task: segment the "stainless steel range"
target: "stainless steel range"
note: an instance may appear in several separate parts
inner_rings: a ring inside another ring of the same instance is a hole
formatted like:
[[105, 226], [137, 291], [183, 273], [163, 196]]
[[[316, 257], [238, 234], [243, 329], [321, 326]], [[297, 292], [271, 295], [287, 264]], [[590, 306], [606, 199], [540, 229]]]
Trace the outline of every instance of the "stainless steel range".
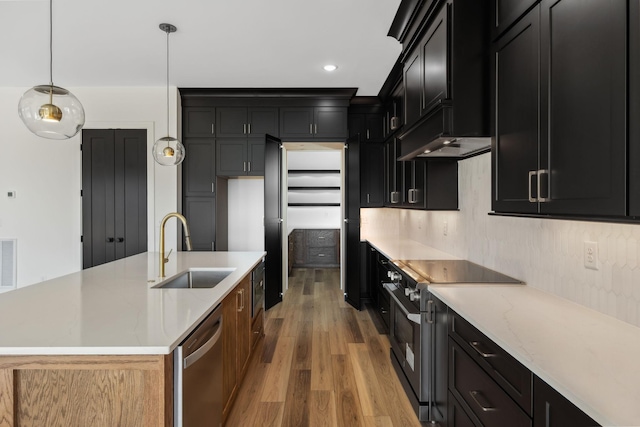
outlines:
[[464, 260], [439, 260], [435, 261], [415, 260], [400, 260], [391, 263], [395, 270], [389, 272], [390, 281], [383, 285], [391, 297], [390, 323], [391, 361], [416, 412], [420, 421], [440, 426], [446, 419], [447, 383], [447, 342], [448, 330], [447, 307], [429, 292], [429, 284], [491, 283], [518, 284], [522, 282], [508, 276]]

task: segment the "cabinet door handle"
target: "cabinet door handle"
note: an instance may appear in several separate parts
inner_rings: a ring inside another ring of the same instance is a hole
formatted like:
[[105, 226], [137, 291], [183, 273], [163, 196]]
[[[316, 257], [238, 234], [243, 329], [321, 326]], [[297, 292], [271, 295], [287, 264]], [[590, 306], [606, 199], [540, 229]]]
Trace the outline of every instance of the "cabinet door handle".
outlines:
[[211, 126], [211, 134], [215, 134], [215, 123], [212, 123]]
[[243, 164], [243, 170], [245, 173], [247, 169], [247, 165], [246, 163], [248, 162], [244, 161]]
[[117, 240], [117, 242], [121, 243], [124, 242], [124, 238], [122, 237], [118, 237]]
[[239, 299], [239, 296], [241, 299], [241, 290], [239, 290], [236, 294], [236, 300], [237, 312], [241, 312], [242, 311], [242, 307], [241, 303]]
[[317, 124], [318, 123], [314, 124], [314, 134], [317, 134]]
[[371, 130], [367, 129], [366, 134], [366, 139], [369, 140], [370, 138], [370, 131]]
[[251, 163], [249, 160], [248, 165], [248, 172], [251, 172]]
[[114, 238], [112, 237], [108, 237], [110, 238], [106, 238], [106, 242], [110, 243], [113, 242], [114, 242]]
[[251, 123], [249, 123], [248, 126], [248, 134], [251, 134]]
[[247, 125], [245, 124], [243, 124], [243, 134], [247, 134]]
[[371, 194], [367, 193], [367, 204], [371, 203], [370, 202], [370, 195]]
[[313, 125], [314, 124], [310, 123], [310, 134], [313, 134]]
[[[549, 196], [549, 188], [548, 183], [549, 179], [549, 170], [545, 169], [537, 170], [537, 185], [538, 191], [537, 198], [539, 202], [548, 202], [552, 200]], [[542, 180], [545, 175], [547, 178], [543, 184]], [[543, 194], [543, 189], [545, 190]]]
[[214, 251], [215, 251], [215, 242], [211, 242], [211, 250]]
[[215, 191], [215, 185], [213, 181], [211, 184], [211, 192], [214, 193]]
[[317, 255], [319, 256], [317, 257], [323, 257], [326, 255], [322, 253], [321, 253]]
[[479, 402], [478, 397], [482, 394], [478, 391], [470, 391], [469, 393], [472, 399], [481, 409], [484, 412], [496, 411], [498, 409], [496, 408], [488, 405], [484, 405]]
[[477, 341], [472, 341], [468, 343], [472, 346], [472, 347], [480, 356], [484, 358], [496, 357], [498, 356], [494, 353], [489, 353], [485, 351], [484, 351], [479, 347], [483, 344]]
[[[537, 177], [538, 172], [536, 171], [529, 171], [528, 176], [528, 194], [529, 202], [533, 203], [538, 201], [537, 195], [536, 193], [536, 197], [533, 197], [533, 194], [532, 189], [534, 180], [532, 179], [535, 175]], [[535, 182], [538, 183], [537, 179]]]

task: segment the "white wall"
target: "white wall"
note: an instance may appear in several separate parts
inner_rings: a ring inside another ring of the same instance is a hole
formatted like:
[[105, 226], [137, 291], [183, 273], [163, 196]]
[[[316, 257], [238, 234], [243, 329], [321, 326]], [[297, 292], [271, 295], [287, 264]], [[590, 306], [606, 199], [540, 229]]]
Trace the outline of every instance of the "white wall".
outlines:
[[[362, 209], [362, 232], [398, 236], [414, 240], [518, 278], [529, 285], [576, 302], [640, 327], [640, 225], [494, 216], [487, 215], [491, 208], [491, 182], [490, 153], [459, 162], [459, 191], [460, 211], [442, 212], [415, 211], [400, 209]], [[595, 271], [584, 268], [583, 241], [594, 241], [598, 242], [600, 270]], [[445, 221], [448, 229], [447, 236], [443, 233]]]
[[264, 178], [247, 178], [245, 179], [228, 179], [228, 251], [264, 251]]
[[[81, 242], [81, 169], [80, 134], [69, 140], [59, 141], [39, 138], [28, 131], [17, 114], [17, 105], [21, 95], [29, 88], [0, 88], [0, 113], [3, 135], [0, 141], [1, 162], [0, 171], [0, 238], [18, 238], [17, 281], [20, 287], [81, 270], [82, 266]], [[177, 209], [177, 167], [156, 166], [151, 157], [151, 145], [156, 138], [166, 133], [166, 88], [70, 88], [83, 104], [86, 116], [86, 128], [133, 127], [148, 128], [148, 196], [149, 248], [155, 251], [155, 242], [159, 229], [159, 222], [164, 214]], [[177, 90], [171, 90], [170, 111], [171, 135], [176, 136], [177, 118]], [[176, 225], [172, 220], [168, 227], [167, 248], [176, 247]], [[8, 199], [5, 194], [11, 190], [17, 191], [16, 199]]]

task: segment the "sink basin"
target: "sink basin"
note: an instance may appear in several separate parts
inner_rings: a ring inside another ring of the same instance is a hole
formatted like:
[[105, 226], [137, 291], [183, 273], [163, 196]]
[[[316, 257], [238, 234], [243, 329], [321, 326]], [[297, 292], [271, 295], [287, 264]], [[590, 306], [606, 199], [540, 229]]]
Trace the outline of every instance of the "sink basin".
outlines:
[[225, 269], [190, 269], [185, 272], [152, 288], [165, 289], [169, 288], [180, 289], [213, 288], [233, 272], [236, 268], [227, 268]]

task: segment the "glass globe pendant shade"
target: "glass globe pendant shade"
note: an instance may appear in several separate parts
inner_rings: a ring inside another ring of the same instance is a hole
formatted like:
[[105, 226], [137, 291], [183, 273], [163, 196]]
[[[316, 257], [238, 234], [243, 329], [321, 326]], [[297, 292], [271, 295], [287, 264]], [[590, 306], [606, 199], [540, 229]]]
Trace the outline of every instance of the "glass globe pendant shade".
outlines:
[[18, 109], [19, 116], [30, 131], [36, 135], [44, 138], [61, 140], [73, 137], [81, 130], [85, 122], [85, 115], [83, 107], [79, 100], [70, 92], [63, 88], [52, 85], [40, 85], [32, 88], [24, 93], [19, 102]]
[[184, 160], [185, 154], [185, 149], [182, 143], [178, 139], [168, 136], [166, 136], [157, 140], [154, 144], [152, 152], [156, 162], [164, 166], [174, 166], [179, 164]]

